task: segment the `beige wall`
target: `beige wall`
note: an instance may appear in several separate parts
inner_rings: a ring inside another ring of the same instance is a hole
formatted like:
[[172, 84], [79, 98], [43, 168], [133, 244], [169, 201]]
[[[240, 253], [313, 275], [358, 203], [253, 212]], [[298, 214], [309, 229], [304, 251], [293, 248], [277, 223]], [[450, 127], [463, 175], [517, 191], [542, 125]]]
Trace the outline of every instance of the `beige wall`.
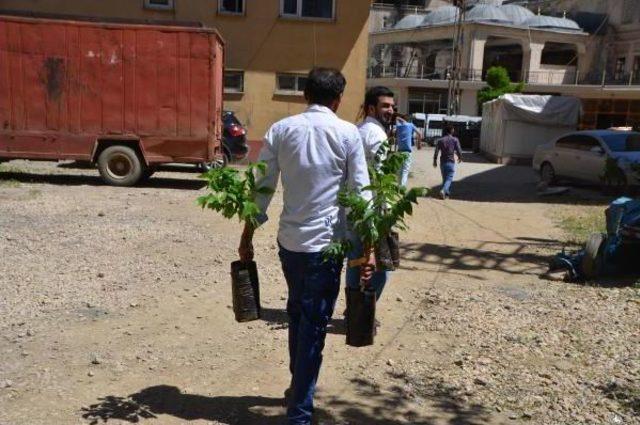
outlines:
[[341, 69], [347, 79], [347, 88], [338, 114], [345, 119], [354, 121], [364, 97], [366, 73], [370, 0], [336, 0], [336, 20], [331, 22], [279, 18], [280, 0], [245, 0], [246, 12], [244, 16], [219, 15], [217, 0], [175, 0], [174, 11], [158, 11], [143, 9], [143, 0], [0, 0], [0, 9], [94, 16], [191, 21], [198, 21], [219, 30], [226, 42], [226, 68], [245, 71], [244, 94], [225, 94], [225, 109], [235, 111], [242, 122], [248, 125], [249, 139], [260, 139], [272, 123], [288, 115], [302, 111], [306, 105], [301, 95], [283, 96], [275, 94], [276, 72], [305, 73], [314, 66], [329, 66]]

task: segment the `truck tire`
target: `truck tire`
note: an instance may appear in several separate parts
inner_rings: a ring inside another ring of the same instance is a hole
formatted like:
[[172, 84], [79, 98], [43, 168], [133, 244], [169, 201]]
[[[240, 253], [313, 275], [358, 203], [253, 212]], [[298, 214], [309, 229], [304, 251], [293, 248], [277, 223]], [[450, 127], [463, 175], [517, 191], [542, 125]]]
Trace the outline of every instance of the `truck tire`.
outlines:
[[122, 145], [115, 145], [107, 148], [99, 155], [98, 162], [98, 166], [101, 177], [107, 184], [115, 186], [133, 186], [140, 180], [143, 175], [145, 168], [137, 153], [130, 147]]

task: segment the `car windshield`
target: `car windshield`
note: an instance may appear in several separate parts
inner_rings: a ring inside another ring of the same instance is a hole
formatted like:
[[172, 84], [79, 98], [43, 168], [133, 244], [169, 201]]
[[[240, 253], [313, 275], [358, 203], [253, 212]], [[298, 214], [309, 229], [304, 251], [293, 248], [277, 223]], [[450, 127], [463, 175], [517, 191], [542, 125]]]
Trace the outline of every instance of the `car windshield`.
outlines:
[[618, 134], [613, 134], [602, 136], [602, 138], [611, 151], [616, 152], [640, 152], [640, 133], [622, 133]]

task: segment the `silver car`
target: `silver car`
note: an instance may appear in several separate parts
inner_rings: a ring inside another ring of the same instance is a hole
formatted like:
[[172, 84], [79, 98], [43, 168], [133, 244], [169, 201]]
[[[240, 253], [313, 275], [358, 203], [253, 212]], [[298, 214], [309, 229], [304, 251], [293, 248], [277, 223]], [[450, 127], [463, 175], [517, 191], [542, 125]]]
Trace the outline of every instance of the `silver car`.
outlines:
[[601, 183], [608, 159], [616, 160], [619, 168], [624, 173], [620, 173], [618, 185], [640, 185], [639, 171], [634, 168], [640, 164], [640, 133], [628, 131], [600, 130], [580, 131], [567, 134], [546, 145], [539, 146], [535, 152], [533, 162], [533, 169], [540, 173], [541, 180], [546, 183], [551, 184], [560, 179], [566, 179], [577, 180], [592, 183]]

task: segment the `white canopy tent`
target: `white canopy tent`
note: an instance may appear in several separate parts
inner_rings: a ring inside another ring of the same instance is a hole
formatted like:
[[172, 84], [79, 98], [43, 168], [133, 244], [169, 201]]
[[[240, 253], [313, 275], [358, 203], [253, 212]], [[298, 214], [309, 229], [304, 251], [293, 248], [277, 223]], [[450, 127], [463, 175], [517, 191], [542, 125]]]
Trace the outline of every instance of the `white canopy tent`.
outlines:
[[483, 105], [483, 111], [481, 132], [480, 149], [485, 155], [499, 163], [509, 163], [530, 162], [537, 146], [551, 142], [555, 138], [577, 129], [582, 110], [581, 101], [575, 97], [508, 94]]

